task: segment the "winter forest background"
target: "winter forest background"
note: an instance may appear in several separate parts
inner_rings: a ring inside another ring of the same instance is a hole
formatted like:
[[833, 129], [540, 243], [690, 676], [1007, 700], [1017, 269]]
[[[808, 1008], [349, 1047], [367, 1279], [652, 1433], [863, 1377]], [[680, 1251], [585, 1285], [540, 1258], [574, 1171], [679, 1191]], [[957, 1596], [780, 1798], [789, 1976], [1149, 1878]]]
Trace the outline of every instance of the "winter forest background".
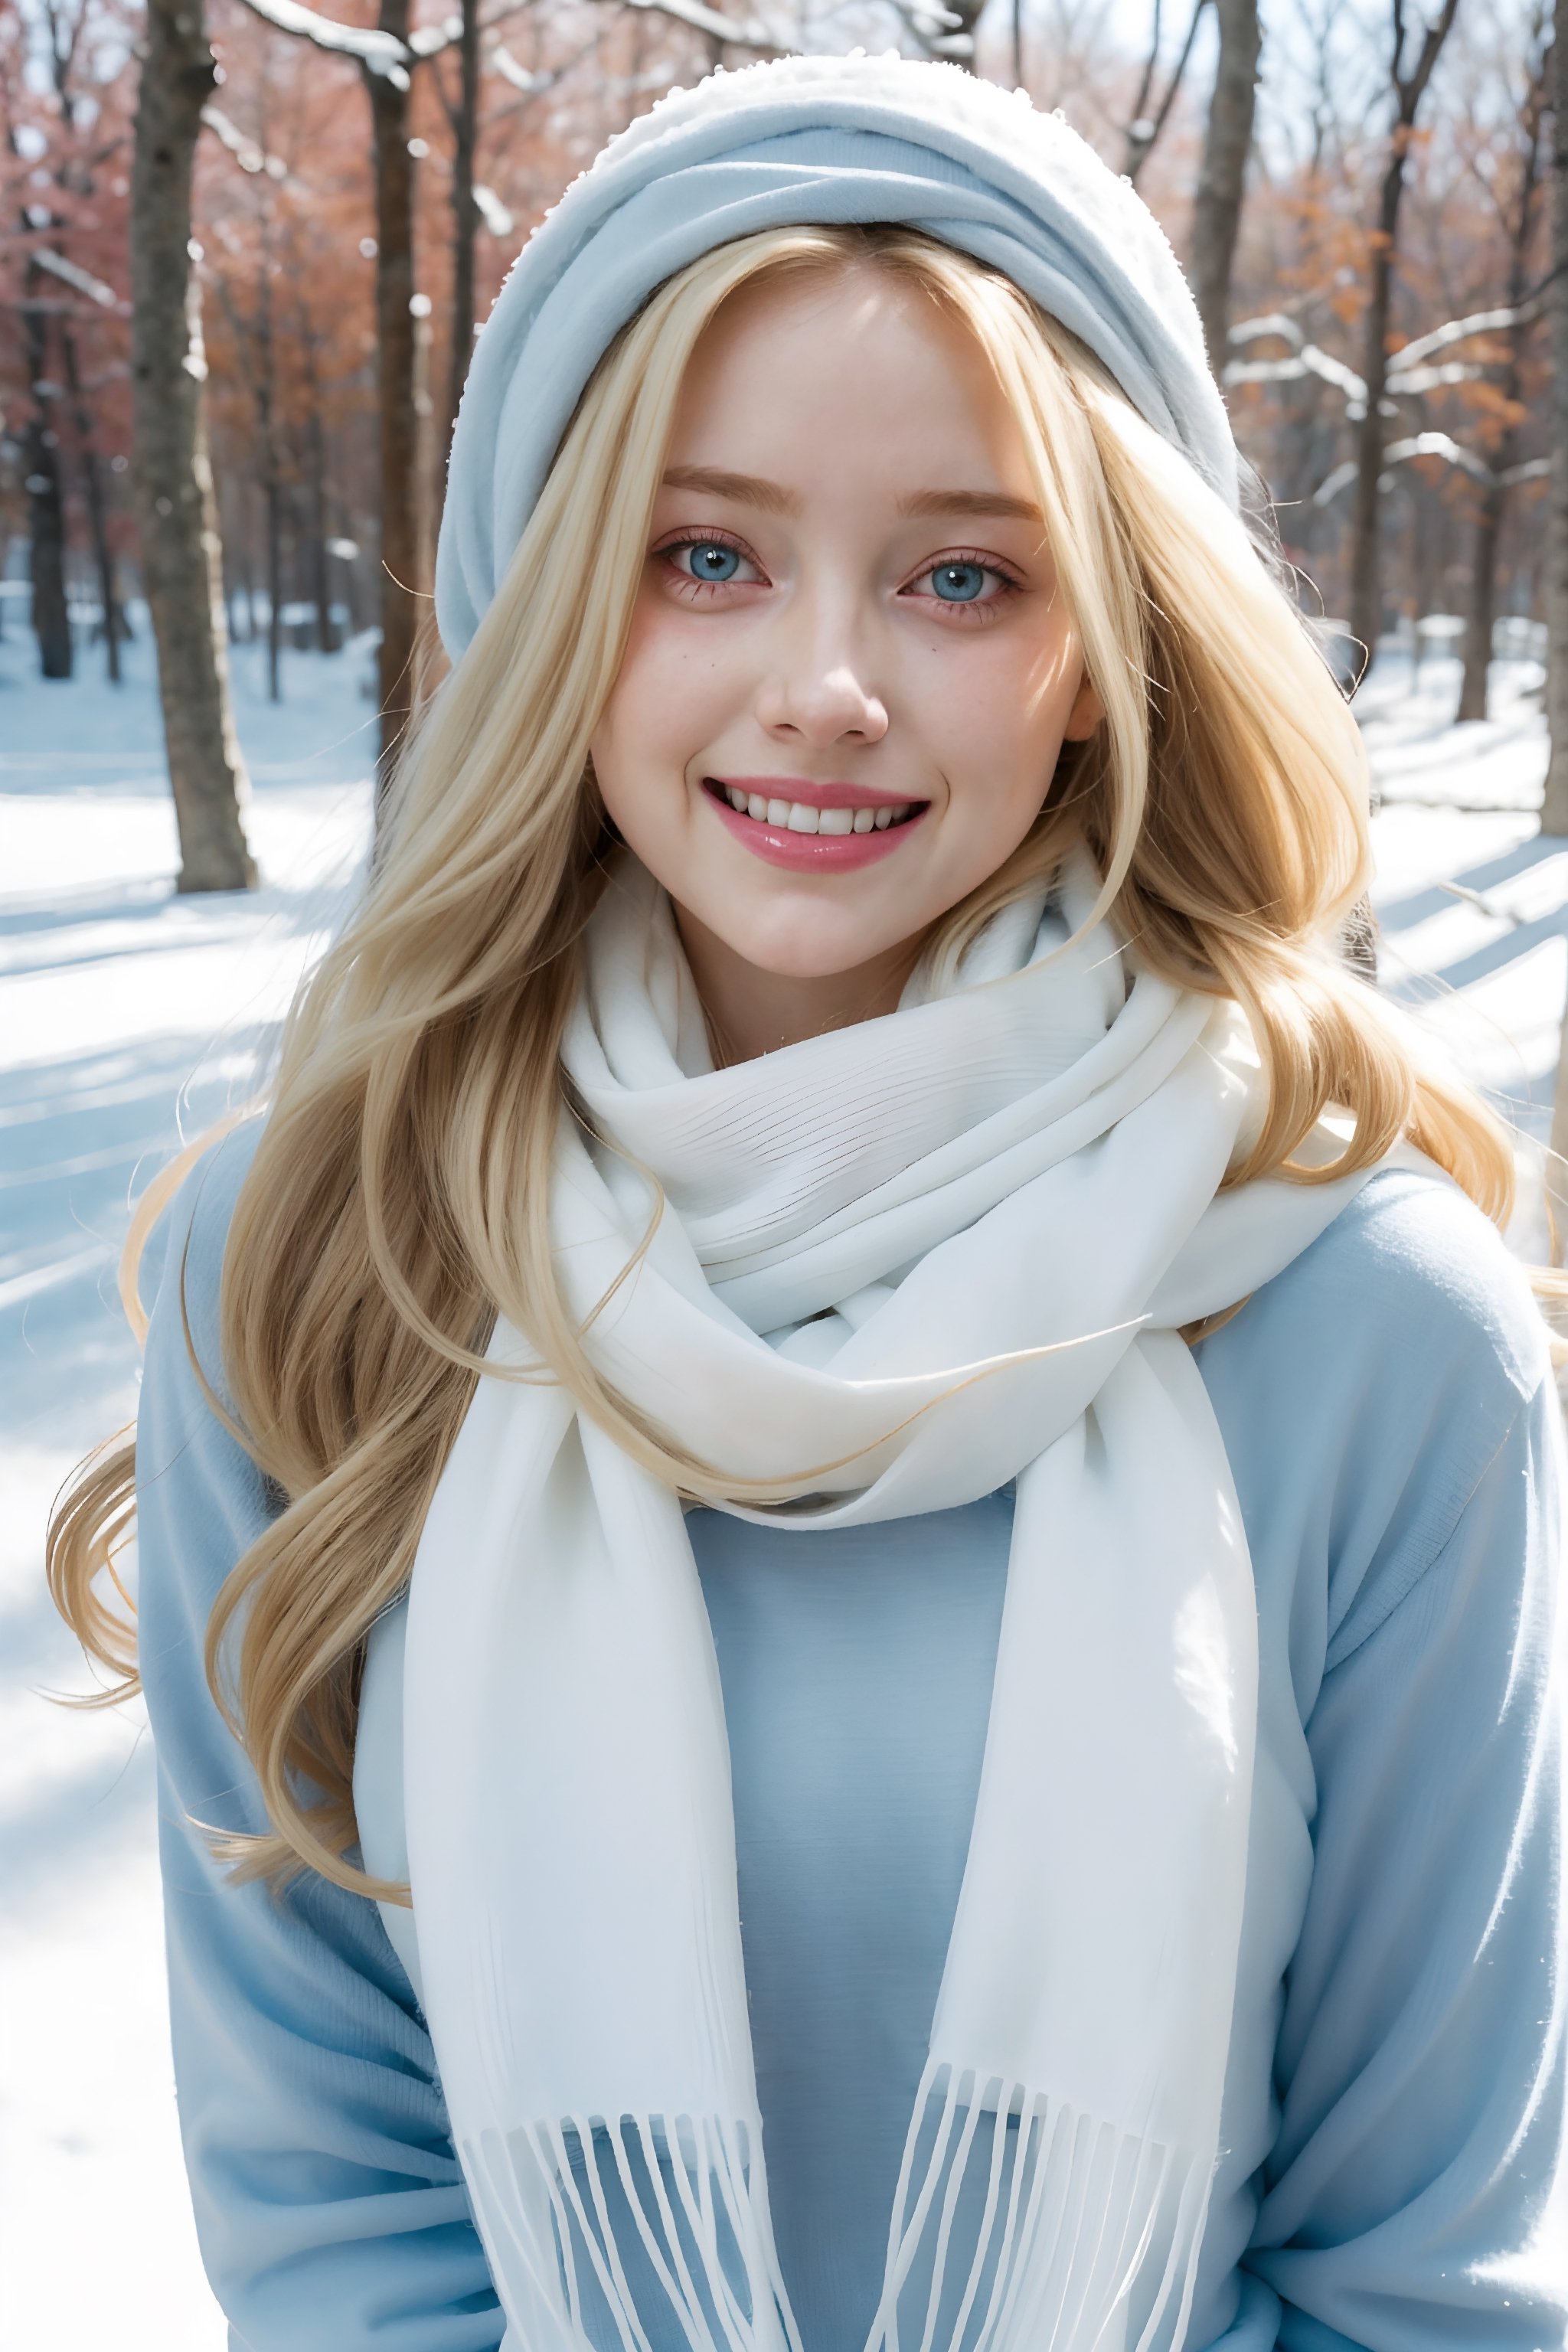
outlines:
[[48, 1694], [88, 1686], [41, 1587], [41, 1529], [49, 1497], [79, 1453], [134, 1411], [136, 1356], [113, 1276], [135, 1197], [177, 1144], [255, 1091], [292, 988], [357, 887], [382, 778], [413, 703], [439, 676], [426, 615], [446, 448], [472, 337], [525, 233], [613, 130], [715, 62], [858, 46], [942, 56], [1060, 109], [1152, 205], [1191, 271], [1240, 442], [1272, 497], [1282, 544], [1363, 725], [1375, 774], [1377, 982], [1434, 1025], [1520, 1127], [1521, 1250], [1548, 1255], [1553, 1106], [1568, 953], [1568, 0], [0, 0], [0, 2341], [20, 2352], [216, 2351], [225, 2330], [201, 2275], [178, 2154], [158, 1929], [151, 1757], [138, 1714], [68, 1715]]

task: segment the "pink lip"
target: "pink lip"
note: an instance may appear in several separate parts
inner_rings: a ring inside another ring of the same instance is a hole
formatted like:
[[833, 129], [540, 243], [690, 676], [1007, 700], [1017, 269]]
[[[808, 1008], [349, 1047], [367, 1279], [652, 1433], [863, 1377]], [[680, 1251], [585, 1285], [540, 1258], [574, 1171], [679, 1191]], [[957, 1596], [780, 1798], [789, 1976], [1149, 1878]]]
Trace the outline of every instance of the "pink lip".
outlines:
[[911, 804], [919, 795], [894, 793], [836, 781], [821, 783], [777, 775], [723, 775], [705, 779], [708, 782], [735, 788], [770, 799], [776, 798], [821, 808], [830, 808]]
[[[837, 873], [861, 868], [890, 854], [913, 832], [927, 813], [929, 803], [913, 811], [901, 824], [865, 834], [805, 835], [738, 814], [719, 792], [708, 789], [703, 797], [737, 840], [754, 856], [776, 866], [798, 872]], [[838, 784], [808, 786], [779, 778], [734, 778], [723, 780], [747, 791], [767, 792], [770, 798], [788, 798], [818, 807], [867, 806], [897, 803], [896, 796]]]

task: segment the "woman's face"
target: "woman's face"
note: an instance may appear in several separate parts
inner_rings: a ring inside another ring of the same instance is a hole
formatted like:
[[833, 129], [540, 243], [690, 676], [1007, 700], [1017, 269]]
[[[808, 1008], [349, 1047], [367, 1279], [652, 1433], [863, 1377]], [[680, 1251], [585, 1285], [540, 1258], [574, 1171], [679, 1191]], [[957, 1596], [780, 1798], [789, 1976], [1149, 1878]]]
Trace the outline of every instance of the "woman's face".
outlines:
[[700, 980], [715, 961], [804, 983], [912, 959], [930, 927], [1003, 864], [1038, 814], [1064, 740], [1090, 733], [1100, 714], [1058, 583], [1015, 423], [978, 351], [921, 291], [868, 268], [821, 280], [760, 284], [727, 307], [699, 345], [679, 404], [626, 653], [591, 752], [606, 808], [629, 846], [674, 899]]

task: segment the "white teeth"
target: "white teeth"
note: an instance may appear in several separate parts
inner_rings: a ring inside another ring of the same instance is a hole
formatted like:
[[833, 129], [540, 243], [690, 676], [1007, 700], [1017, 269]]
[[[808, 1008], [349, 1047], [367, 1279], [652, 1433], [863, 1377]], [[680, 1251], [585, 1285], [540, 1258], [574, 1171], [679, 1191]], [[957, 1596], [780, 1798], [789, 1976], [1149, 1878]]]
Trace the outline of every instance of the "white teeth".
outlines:
[[811, 804], [768, 797], [736, 785], [715, 785], [734, 811], [777, 828], [805, 835], [840, 836], [886, 829], [908, 817], [911, 803], [885, 803], [861, 807], [841, 806], [819, 809]]

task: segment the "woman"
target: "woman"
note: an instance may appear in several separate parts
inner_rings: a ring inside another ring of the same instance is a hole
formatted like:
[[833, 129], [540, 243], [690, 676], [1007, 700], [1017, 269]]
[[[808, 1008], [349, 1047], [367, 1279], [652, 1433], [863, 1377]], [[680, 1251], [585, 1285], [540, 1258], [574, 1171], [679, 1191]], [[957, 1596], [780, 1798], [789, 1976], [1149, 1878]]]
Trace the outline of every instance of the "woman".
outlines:
[[[1563, 2332], [1558, 1716], [1548, 1665], [1560, 1532], [1556, 1407], [1541, 1327], [1493, 1228], [1509, 1202], [1509, 1139], [1337, 959], [1336, 932], [1366, 883], [1366, 782], [1354, 724], [1236, 513], [1237, 464], [1184, 282], [1148, 215], [1061, 125], [949, 69], [866, 58], [771, 64], [676, 95], [613, 144], [532, 240], [481, 339], [455, 444], [437, 601], [453, 671], [417, 739], [367, 900], [297, 1005], [266, 1119], [197, 1169], [153, 1314], [140, 1423], [141, 1661], [164, 1775], [171, 1963], [182, 2119], [206, 2263], [240, 2341], [264, 2347], [964, 2348], [1542, 2347]], [[89, 1587], [126, 1487], [112, 1463], [61, 1514], [56, 1588], [101, 1655], [116, 1634]]]

